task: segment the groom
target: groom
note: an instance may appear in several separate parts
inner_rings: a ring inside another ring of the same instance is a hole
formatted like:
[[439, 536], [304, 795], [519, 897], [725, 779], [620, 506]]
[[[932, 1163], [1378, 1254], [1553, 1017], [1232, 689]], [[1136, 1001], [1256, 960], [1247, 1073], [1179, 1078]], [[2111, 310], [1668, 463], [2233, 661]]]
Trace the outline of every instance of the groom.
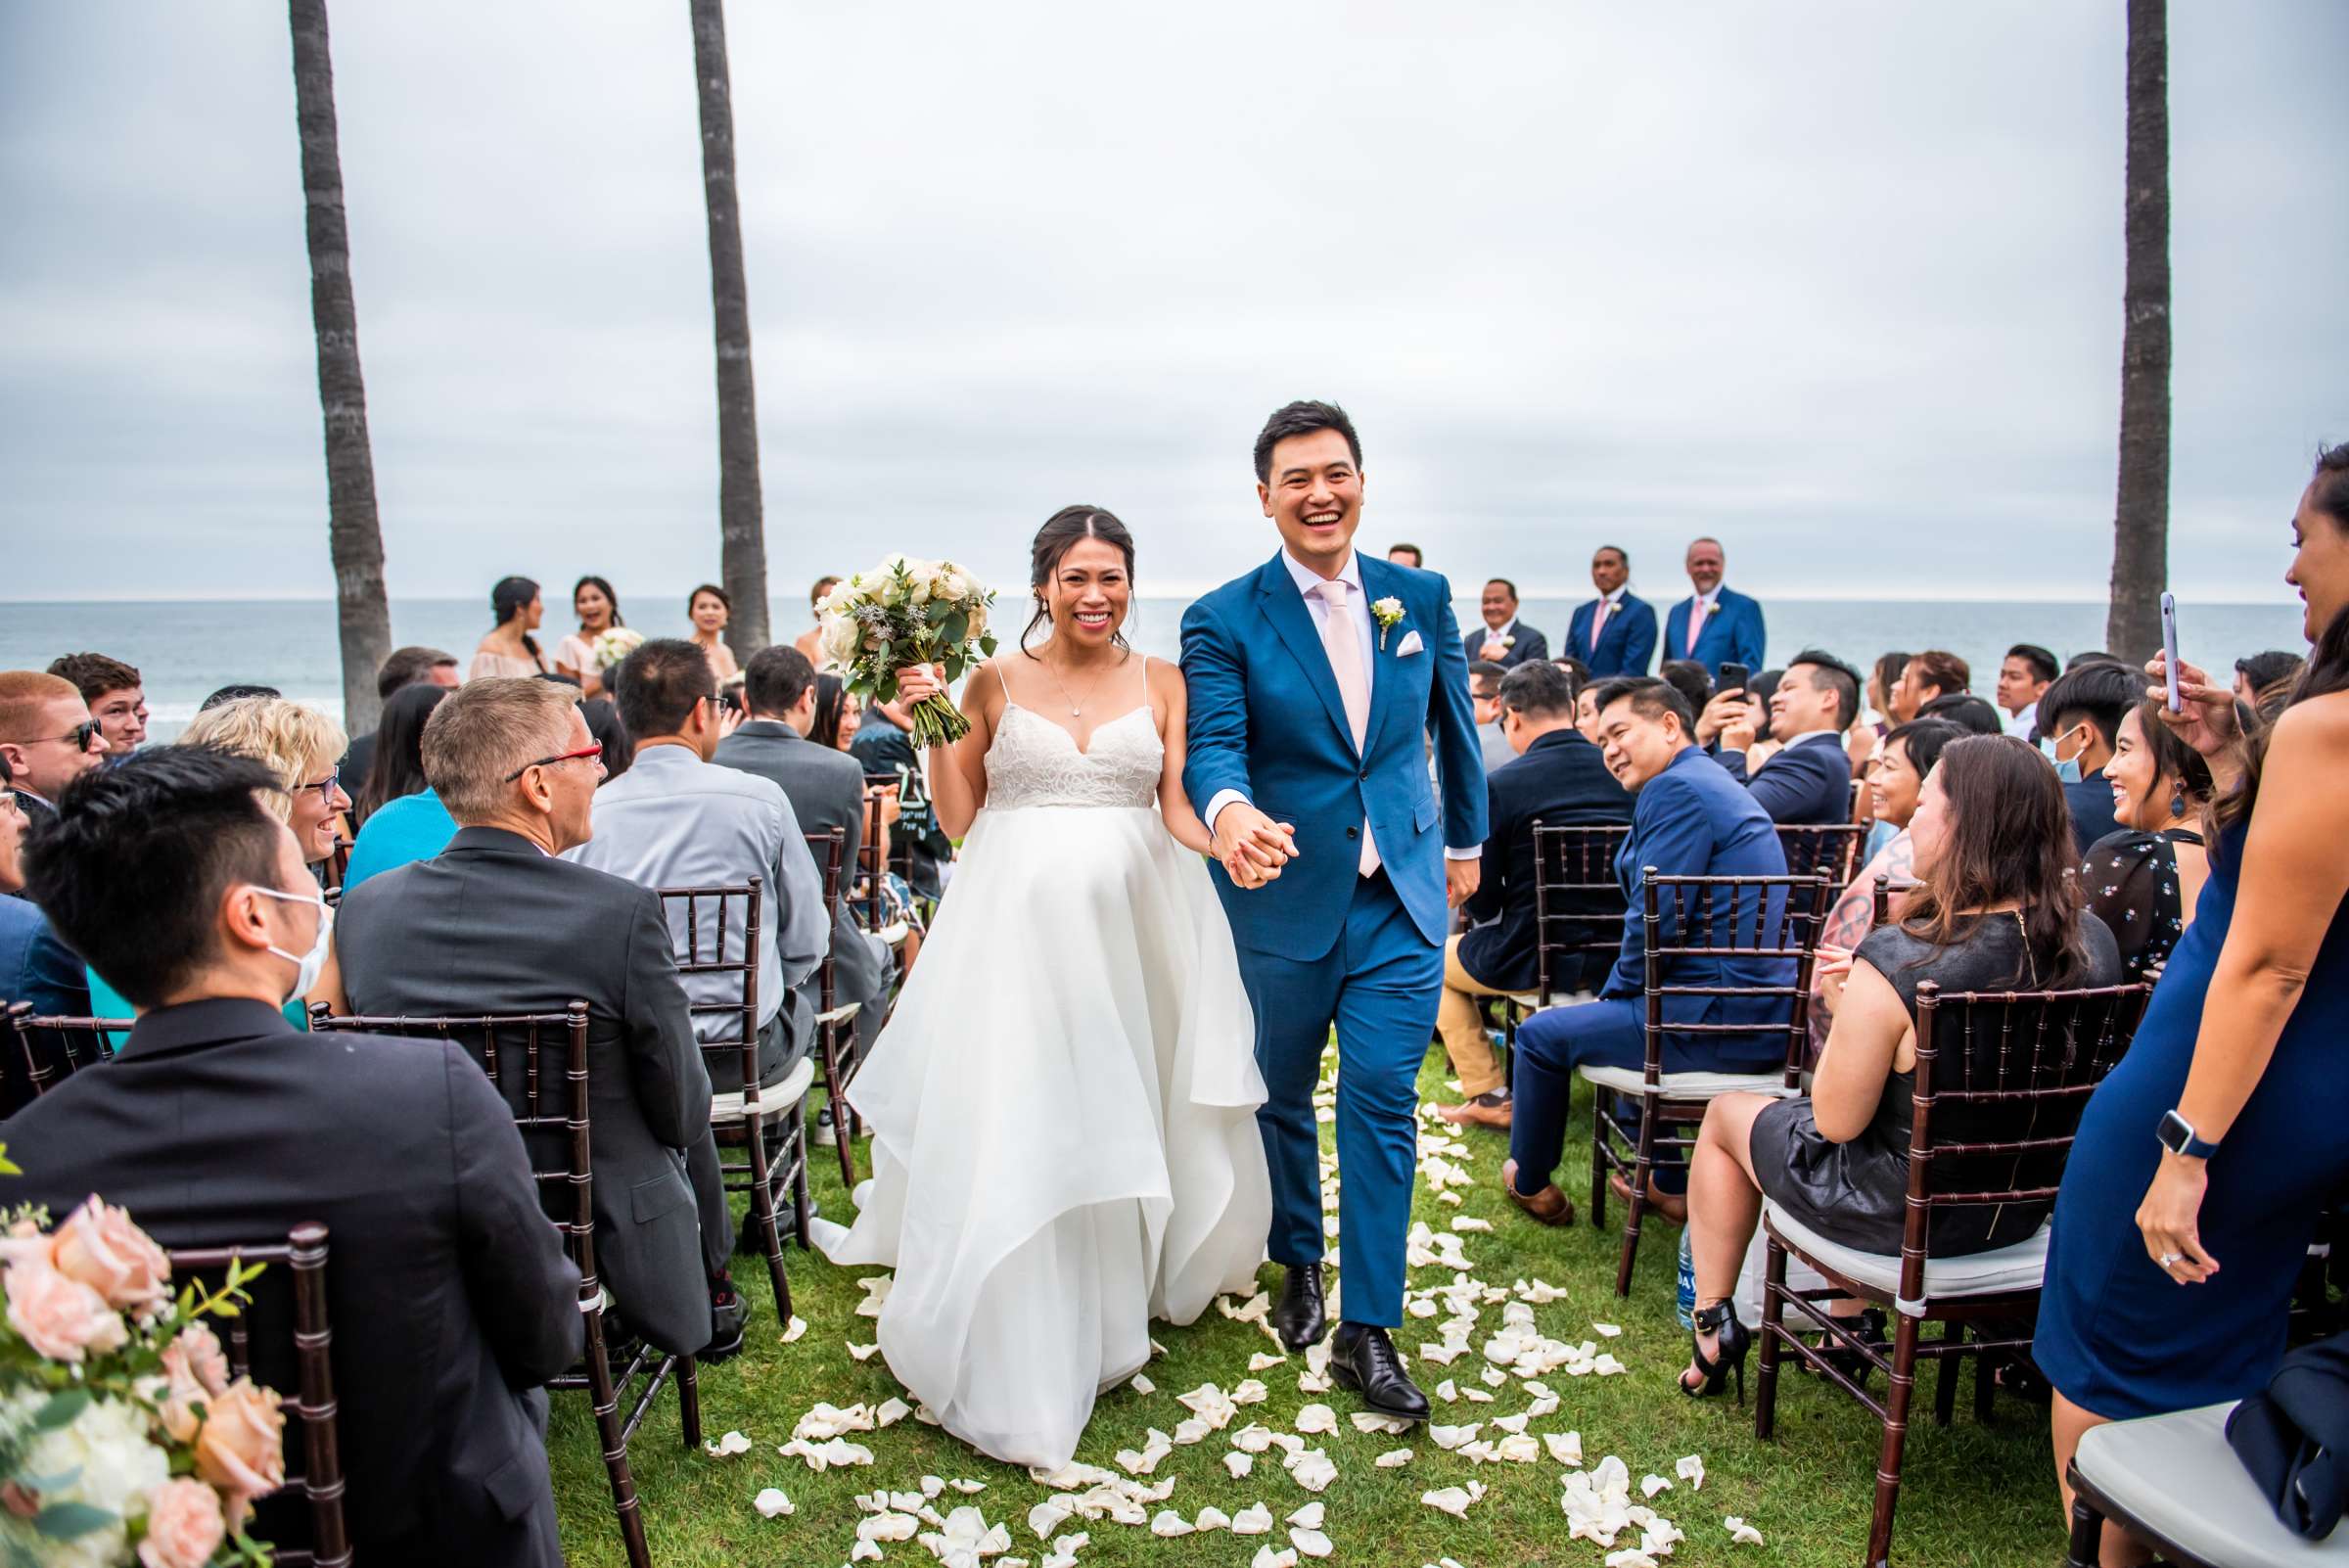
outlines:
[[[1254, 444], [1259, 497], [1283, 545], [1267, 565], [1206, 595], [1183, 616], [1181, 664], [1189, 687], [1187, 795], [1202, 805], [1223, 874], [1217, 879], [1256, 1015], [1256, 1053], [1269, 1095], [1258, 1118], [1270, 1171], [1274, 1211], [1268, 1253], [1287, 1272], [1273, 1321], [1285, 1344], [1299, 1351], [1324, 1334], [1323, 1225], [1313, 1094], [1333, 1022], [1341, 1053], [1336, 1111], [1345, 1315], [1332, 1348], [1331, 1373], [1378, 1413], [1415, 1421], [1429, 1414], [1388, 1333], [1401, 1323], [1405, 1246], [1415, 1170], [1417, 1074], [1428, 1047], [1442, 991], [1447, 910], [1475, 892], [1486, 826], [1486, 794], [1463, 650], [1444, 577], [1355, 553], [1363, 490], [1359, 442], [1349, 417], [1333, 403], [1294, 402], [1272, 415]], [[1424, 759], [1431, 732], [1443, 779], [1441, 811]]]

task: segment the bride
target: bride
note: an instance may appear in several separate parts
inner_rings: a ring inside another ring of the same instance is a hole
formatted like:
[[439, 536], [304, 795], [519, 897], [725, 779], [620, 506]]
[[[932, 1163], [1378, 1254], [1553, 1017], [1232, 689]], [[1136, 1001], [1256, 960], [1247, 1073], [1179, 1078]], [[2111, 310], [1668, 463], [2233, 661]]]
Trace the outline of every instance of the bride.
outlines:
[[[879, 1345], [893, 1371], [955, 1435], [1003, 1461], [1057, 1468], [1071, 1460], [1098, 1392], [1129, 1379], [1150, 1358], [1149, 1320], [1193, 1321], [1220, 1291], [1252, 1292], [1271, 1218], [1267, 1166], [1254, 1116], [1267, 1094], [1253, 1056], [1254, 1028], [1230, 935], [1201, 859], [1211, 841], [1182, 788], [1186, 691], [1179, 668], [1130, 652], [1122, 634], [1132, 588], [1134, 543], [1123, 524], [1099, 508], [1069, 507], [1043, 525], [1031, 558], [1036, 611], [1018, 649], [981, 666], [964, 688], [971, 733], [929, 760], [934, 809], [949, 836], [968, 835], [951, 888], [891, 1021], [848, 1094], [872, 1130], [874, 1176], [855, 1224], [825, 1247], [836, 1264], [894, 1266], [898, 1274], [879, 1317]], [[916, 702], [942, 689], [934, 669], [901, 674], [900, 697]]]

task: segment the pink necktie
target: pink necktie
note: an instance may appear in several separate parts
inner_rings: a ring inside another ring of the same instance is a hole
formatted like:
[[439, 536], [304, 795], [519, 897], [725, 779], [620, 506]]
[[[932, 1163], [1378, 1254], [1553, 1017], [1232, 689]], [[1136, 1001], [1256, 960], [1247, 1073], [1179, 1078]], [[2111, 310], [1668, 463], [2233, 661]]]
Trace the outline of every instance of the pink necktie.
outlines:
[[1688, 622], [1686, 646], [1683, 657], [1693, 658], [1707, 612], [1707, 605], [1703, 599], [1692, 599]]
[[[1343, 580], [1325, 580], [1317, 585], [1326, 608], [1320, 631], [1359, 754], [1364, 753], [1370, 706], [1369, 680], [1363, 669], [1358, 629], [1347, 612], [1350, 588]], [[1367, 876], [1376, 870], [1380, 862], [1365, 821], [1359, 864], [1360, 875]]]
[[1591, 653], [1595, 657], [1606, 621], [1612, 608], [1612, 602], [1602, 599], [1593, 618], [1589, 640]]

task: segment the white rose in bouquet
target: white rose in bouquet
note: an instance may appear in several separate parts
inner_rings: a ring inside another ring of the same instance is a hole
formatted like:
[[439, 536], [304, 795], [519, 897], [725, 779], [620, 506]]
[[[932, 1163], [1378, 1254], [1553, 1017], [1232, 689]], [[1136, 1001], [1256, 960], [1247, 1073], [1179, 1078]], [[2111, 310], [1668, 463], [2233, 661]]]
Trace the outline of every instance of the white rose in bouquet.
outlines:
[[[93, 1399], [71, 1422], [31, 1435], [19, 1467], [24, 1474], [73, 1477], [70, 1482], [39, 1491], [40, 1506], [79, 1503], [111, 1516], [110, 1520], [69, 1539], [41, 1538], [36, 1561], [65, 1568], [111, 1568], [133, 1561], [127, 1539], [128, 1520], [146, 1513], [148, 1494], [170, 1479], [169, 1457], [147, 1435], [153, 1416], [129, 1402], [109, 1397]], [[0, 1429], [14, 1436], [23, 1434], [36, 1411], [50, 1400], [46, 1393], [28, 1392], [12, 1397], [0, 1412]]]
[[600, 671], [612, 670], [645, 642], [642, 632], [622, 626], [610, 628], [599, 634], [590, 646], [590, 654]]

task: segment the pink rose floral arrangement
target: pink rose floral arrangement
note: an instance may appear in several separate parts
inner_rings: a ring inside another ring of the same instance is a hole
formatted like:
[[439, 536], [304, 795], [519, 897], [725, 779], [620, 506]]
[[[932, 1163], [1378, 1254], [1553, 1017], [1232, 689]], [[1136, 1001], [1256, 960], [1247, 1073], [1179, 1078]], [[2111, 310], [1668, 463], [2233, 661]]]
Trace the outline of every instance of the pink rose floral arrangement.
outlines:
[[93, 1195], [53, 1230], [20, 1217], [0, 1239], [0, 1295], [6, 1299], [0, 1353], [0, 1564], [65, 1565], [72, 1568], [206, 1568], [268, 1564], [271, 1550], [244, 1533], [254, 1501], [285, 1484], [280, 1396], [231, 1372], [219, 1341], [205, 1317], [236, 1315], [259, 1266], [234, 1265], [218, 1293], [193, 1281], [173, 1294], [168, 1257], [122, 1212]]

